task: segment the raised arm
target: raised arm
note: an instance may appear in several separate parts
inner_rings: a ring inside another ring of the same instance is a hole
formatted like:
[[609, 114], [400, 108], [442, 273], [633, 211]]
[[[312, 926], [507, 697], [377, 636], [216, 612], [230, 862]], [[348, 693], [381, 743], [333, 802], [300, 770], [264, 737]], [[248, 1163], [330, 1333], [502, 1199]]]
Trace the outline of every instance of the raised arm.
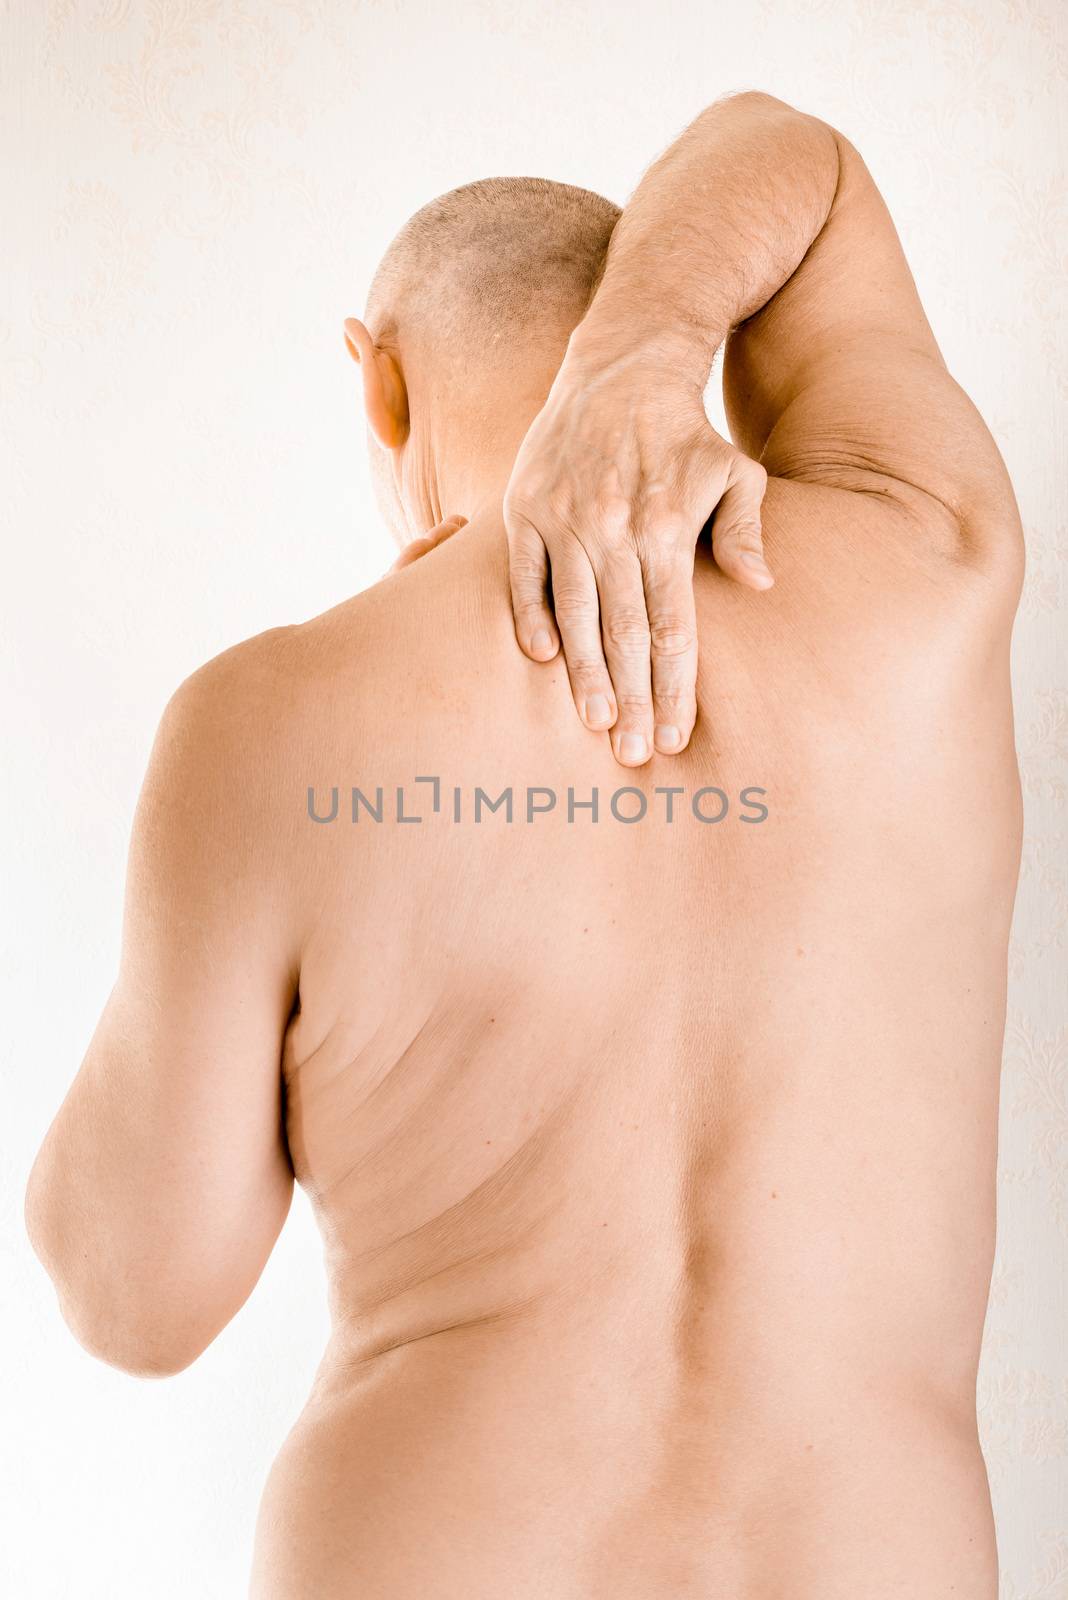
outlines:
[[720, 100], [705, 110], [647, 171], [615, 227], [598, 288], [572, 339], [573, 352], [592, 361], [619, 354], [622, 329], [629, 324], [632, 348], [671, 354], [682, 375], [703, 385], [715, 353], [731, 327], [758, 312], [793, 274], [831, 213], [839, 174], [839, 136], [825, 124], [755, 91]]
[[[653, 725], [657, 750], [683, 749], [693, 724], [696, 656], [691, 585], [693, 547], [710, 514], [715, 560], [736, 580], [763, 586], [758, 508], [767, 472], [893, 496], [909, 509], [942, 519], [984, 551], [1012, 544], [1015, 509], [1003, 465], [983, 422], [945, 369], [887, 211], [857, 151], [831, 127], [764, 94], [731, 97], [710, 107], [649, 170], [616, 226], [599, 288], [572, 339], [551, 394], [518, 455], [507, 503], [518, 638], [530, 655], [533, 632], [549, 624], [544, 574], [551, 562], [554, 603], [578, 703], [615, 684], [613, 743], [622, 760], [627, 733], [649, 754]], [[736, 453], [710, 429], [700, 400], [716, 350], [726, 337], [725, 394]]]
[[[889, 212], [857, 150], [838, 133], [824, 128], [834, 145], [836, 165], [832, 204], [799, 265], [775, 294], [733, 318], [724, 358], [724, 395], [732, 436], [774, 475], [886, 496], [914, 513], [928, 536], [938, 528], [959, 555], [985, 563], [1015, 562], [1020, 552], [1019, 522], [1012, 490], [997, 447], [974, 406], [948, 372], [925, 315]], [[774, 126], [799, 115], [762, 95], [753, 111]]]

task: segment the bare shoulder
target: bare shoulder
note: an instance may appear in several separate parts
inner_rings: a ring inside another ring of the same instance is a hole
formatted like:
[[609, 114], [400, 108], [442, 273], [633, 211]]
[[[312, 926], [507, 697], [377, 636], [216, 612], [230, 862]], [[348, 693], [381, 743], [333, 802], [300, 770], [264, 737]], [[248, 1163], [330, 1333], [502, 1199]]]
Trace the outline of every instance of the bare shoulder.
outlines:
[[[160, 732], [204, 763], [223, 752], [254, 765], [269, 751], [279, 753], [314, 720], [316, 705], [326, 711], [326, 691], [332, 686], [348, 698], [374, 699], [380, 679], [392, 674], [401, 656], [442, 644], [441, 619], [451, 616], [455, 623], [473, 617], [484, 580], [470, 547], [456, 538], [401, 572], [393, 573], [304, 622], [273, 628], [232, 645], [199, 667], [178, 686], [167, 705]], [[508, 599], [504, 579], [496, 580], [502, 599]]]
[[384, 634], [396, 629], [404, 613], [389, 603], [388, 585], [381, 583], [348, 598], [306, 621], [276, 627], [237, 642], [203, 664], [179, 685], [167, 705], [163, 723], [173, 737], [195, 742], [207, 756], [225, 747], [233, 758], [260, 764], [269, 752], [278, 757], [308, 723], [316, 702], [324, 704], [322, 692], [332, 681], [355, 693], [362, 686], [373, 690], [373, 667]]
[[297, 689], [294, 668], [302, 657], [299, 626], [274, 628], [233, 645], [199, 667], [177, 687], [164, 708], [156, 748], [165, 750], [172, 760], [180, 761], [193, 778], [209, 781], [222, 756], [230, 769], [234, 763], [251, 764], [262, 758], [273, 733], [280, 731]]
[[[393, 722], [392, 708], [419, 693], [435, 663], [472, 647], [481, 612], [481, 564], [457, 540], [306, 621], [275, 628], [238, 642], [202, 665], [180, 684], [166, 706], [157, 739], [157, 755], [164, 755], [170, 780], [181, 770], [183, 784], [220, 800], [237, 785], [249, 799], [269, 805], [282, 787], [289, 795], [296, 775], [317, 769], [323, 748], [342, 740], [349, 751]], [[506, 588], [500, 580], [501, 615], [508, 620]]]
[[295, 628], [278, 628], [234, 645], [197, 669], [177, 687], [163, 710], [139, 800], [132, 855], [133, 868], [157, 871], [163, 861], [174, 882], [197, 882], [207, 894], [212, 883], [226, 883], [232, 891], [258, 883], [266, 877], [265, 863], [287, 829], [286, 808], [282, 803], [294, 700]]
[[379, 694], [395, 695], [427, 687], [427, 674], [437, 677], [447, 668], [453, 682], [477, 670], [476, 658], [484, 663], [487, 649], [496, 651], [506, 642], [509, 659], [516, 649], [507, 574], [507, 547], [502, 518], [498, 525], [467, 528], [401, 570], [389, 573], [374, 585], [300, 626], [292, 647], [300, 653], [301, 678], [318, 684], [358, 673], [370, 713]]
[[294, 643], [300, 632], [300, 625], [287, 625], [274, 628], [235, 643], [204, 663], [179, 684], [168, 704], [178, 712], [214, 718], [225, 716], [233, 706], [236, 696], [242, 710], [247, 710], [260, 696], [273, 690], [292, 658]]

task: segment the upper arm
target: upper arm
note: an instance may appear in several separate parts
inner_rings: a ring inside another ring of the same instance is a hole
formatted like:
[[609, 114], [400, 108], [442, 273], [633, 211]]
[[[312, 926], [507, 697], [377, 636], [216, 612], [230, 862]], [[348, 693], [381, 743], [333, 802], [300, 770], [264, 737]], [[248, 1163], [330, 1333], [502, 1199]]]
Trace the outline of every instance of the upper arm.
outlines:
[[27, 1220], [35, 1245], [56, 1281], [65, 1314], [86, 1345], [113, 1364], [149, 1372], [175, 1371], [195, 1358], [240, 1307], [256, 1282], [289, 1209], [293, 1179], [284, 1132], [280, 1058], [297, 982], [287, 920], [282, 842], [271, 834], [274, 808], [265, 772], [261, 727], [238, 649], [194, 675], [174, 696], [162, 718], [136, 814], [130, 846], [120, 972], [80, 1070], [43, 1144], [27, 1194]]
[[733, 436], [774, 475], [889, 496], [920, 516], [926, 527], [963, 542], [964, 552], [1017, 551], [1019, 526], [1013, 493], [998, 450], [978, 412], [948, 372], [928, 322], [890, 215], [860, 155], [837, 133], [839, 180], [826, 222], [793, 275], [760, 312], [731, 332], [724, 357], [724, 397]]

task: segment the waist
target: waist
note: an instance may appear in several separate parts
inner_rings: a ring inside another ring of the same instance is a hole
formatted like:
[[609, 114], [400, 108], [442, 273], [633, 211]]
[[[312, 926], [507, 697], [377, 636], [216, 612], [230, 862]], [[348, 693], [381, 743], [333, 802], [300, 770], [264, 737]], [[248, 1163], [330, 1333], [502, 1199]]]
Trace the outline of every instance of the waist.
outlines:
[[587, 1135], [577, 1147], [581, 1160], [523, 1172], [510, 1187], [479, 1185], [466, 1205], [452, 1205], [415, 1229], [386, 1229], [381, 1244], [361, 1247], [360, 1219], [335, 1206], [323, 1220], [331, 1295], [332, 1355], [341, 1372], [368, 1373], [376, 1361], [414, 1346], [441, 1349], [463, 1333], [486, 1338], [486, 1351], [506, 1365], [516, 1353], [535, 1348], [577, 1367], [631, 1369], [668, 1386], [708, 1385], [721, 1397], [755, 1382], [820, 1396], [833, 1393], [843, 1370], [874, 1390], [931, 1397], [938, 1406], [971, 1407], [994, 1250], [993, 1147], [984, 1140], [938, 1165], [926, 1149], [874, 1157], [856, 1120], [813, 1151], [795, 1139], [732, 1135], [712, 1162], [679, 1168], [657, 1147], [655, 1128], [597, 1143]]
[[684, 1365], [668, 1347], [655, 1356], [643, 1330], [625, 1324], [560, 1334], [548, 1320], [455, 1327], [361, 1361], [336, 1339], [324, 1358], [311, 1399], [271, 1473], [258, 1542], [257, 1569], [290, 1586], [253, 1588], [257, 1600], [287, 1600], [301, 1593], [349, 1594], [344, 1578], [377, 1600], [506, 1594], [518, 1600], [664, 1600], [670, 1597], [813, 1600], [855, 1594], [965, 1592], [971, 1600], [992, 1599], [992, 1534], [983, 1466], [970, 1407], [943, 1403], [902, 1375], [844, 1363], [822, 1376], [743, 1361]]

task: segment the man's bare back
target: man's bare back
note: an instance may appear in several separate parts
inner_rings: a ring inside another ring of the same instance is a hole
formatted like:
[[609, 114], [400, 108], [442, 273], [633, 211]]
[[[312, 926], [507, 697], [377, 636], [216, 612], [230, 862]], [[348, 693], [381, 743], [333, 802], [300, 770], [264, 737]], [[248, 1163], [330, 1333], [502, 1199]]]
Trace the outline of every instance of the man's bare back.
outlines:
[[[388, 254], [371, 328], [352, 322], [384, 511], [403, 537], [457, 509], [469, 525], [409, 568], [312, 622], [248, 640], [187, 679], [166, 710], [133, 828], [120, 978], [28, 1184], [27, 1225], [85, 1346], [125, 1370], [165, 1374], [193, 1362], [251, 1293], [301, 1182], [323, 1228], [334, 1329], [311, 1396], [271, 1472], [259, 1521], [253, 1599], [620, 1600], [994, 1598], [997, 1563], [973, 1394], [994, 1240], [994, 1159], [1007, 940], [1021, 840], [1007, 654], [1021, 574], [1020, 522], [997, 448], [942, 361], [883, 202], [856, 151], [824, 124], [758, 94], [711, 107], [649, 172], [620, 218], [604, 199], [540, 180], [495, 180], [441, 197]], [[724, 391], [735, 447], [713, 435], [700, 402], [712, 352], [725, 338]], [[694, 527], [711, 503], [716, 512], [689, 588]]]
[[[287, 815], [284, 866], [301, 881], [306, 932], [299, 1004], [284, 1056], [289, 1149], [325, 1234], [334, 1331], [312, 1396], [272, 1471], [261, 1515], [253, 1593], [260, 1600], [318, 1596], [712, 1597], [993, 1596], [993, 1528], [974, 1420], [974, 1383], [994, 1239], [994, 1166], [1005, 947], [1018, 856], [1018, 796], [1006, 668], [1016, 572], [979, 567], [898, 512], [855, 495], [772, 480], [764, 534], [780, 580], [772, 595], [745, 594], [698, 556], [699, 723], [687, 755], [625, 774], [579, 724], [560, 733], [568, 685], [515, 654], [501, 528], [473, 525], [409, 571], [302, 628], [252, 642], [287, 709], [262, 729]], [[713, 785], [729, 797], [723, 821], [697, 821], [692, 796]], [[642, 821], [617, 821], [609, 800], [625, 784], [647, 798]], [[475, 788], [494, 799], [511, 786], [515, 811], [473, 814]], [[527, 787], [555, 791], [556, 808], [525, 820]], [[743, 823], [739, 794], [761, 787], [768, 817]], [[338, 819], [315, 825], [302, 809], [308, 784], [322, 816], [339, 787]], [[352, 786], [383, 811], [351, 821]], [[397, 821], [396, 787], [421, 823]], [[601, 806], [567, 814], [567, 791]], [[672, 824], [659, 786], [679, 786]]]

